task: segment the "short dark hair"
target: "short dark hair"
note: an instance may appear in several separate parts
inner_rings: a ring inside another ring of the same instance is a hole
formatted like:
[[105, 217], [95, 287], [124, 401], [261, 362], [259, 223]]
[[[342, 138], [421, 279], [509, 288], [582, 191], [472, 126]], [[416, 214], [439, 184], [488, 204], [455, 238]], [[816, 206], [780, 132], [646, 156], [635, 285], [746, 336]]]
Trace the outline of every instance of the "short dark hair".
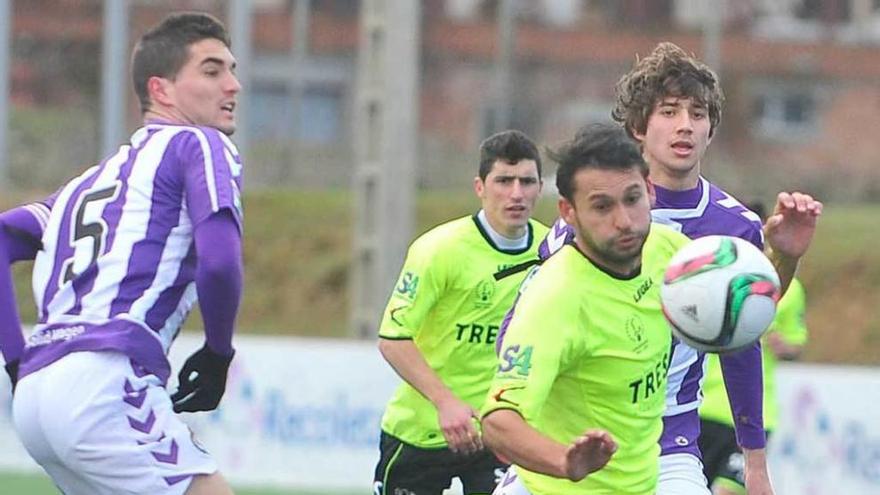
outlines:
[[661, 42], [647, 57], [637, 60], [632, 70], [620, 78], [615, 87], [616, 104], [612, 112], [612, 118], [623, 125], [632, 138], [635, 131], [642, 135], [646, 132], [648, 120], [656, 105], [665, 97], [690, 98], [706, 107], [711, 124], [709, 134], [711, 138], [720, 122], [724, 97], [717, 75], [706, 65], [673, 43]]
[[141, 37], [133, 50], [131, 66], [134, 89], [139, 100], [142, 113], [147, 111], [151, 104], [147, 86], [148, 79], [155, 76], [173, 79], [188, 60], [190, 45], [205, 39], [217, 39], [230, 48], [231, 43], [225, 27], [219, 20], [212, 16], [204, 13], [187, 12], [171, 14]]
[[637, 143], [618, 125], [601, 123], [587, 125], [579, 130], [573, 139], [564, 143], [555, 150], [547, 150], [548, 157], [559, 164], [556, 175], [556, 184], [560, 195], [573, 203], [575, 173], [583, 169], [596, 169], [625, 171], [636, 167], [644, 177], [648, 177], [648, 167], [639, 150]]
[[538, 178], [541, 179], [542, 167], [540, 153], [536, 144], [523, 132], [516, 130], [507, 130], [491, 135], [480, 144], [479, 178], [484, 181], [492, 169], [493, 164], [498, 160], [513, 164], [526, 159], [535, 161], [537, 168]]

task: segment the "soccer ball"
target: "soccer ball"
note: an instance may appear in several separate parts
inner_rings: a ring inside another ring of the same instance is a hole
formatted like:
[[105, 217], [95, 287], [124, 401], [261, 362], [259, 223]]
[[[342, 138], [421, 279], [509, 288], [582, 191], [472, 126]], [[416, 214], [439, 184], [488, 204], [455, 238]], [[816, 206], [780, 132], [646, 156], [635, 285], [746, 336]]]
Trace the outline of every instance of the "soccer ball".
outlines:
[[738, 350], [751, 344], [761, 336], [773, 320], [780, 295], [780, 280], [772, 264], [758, 248], [743, 239], [727, 236], [708, 236], [691, 241], [675, 254], [666, 270], [661, 289], [662, 308], [675, 336], [695, 349], [706, 352], [721, 353]]

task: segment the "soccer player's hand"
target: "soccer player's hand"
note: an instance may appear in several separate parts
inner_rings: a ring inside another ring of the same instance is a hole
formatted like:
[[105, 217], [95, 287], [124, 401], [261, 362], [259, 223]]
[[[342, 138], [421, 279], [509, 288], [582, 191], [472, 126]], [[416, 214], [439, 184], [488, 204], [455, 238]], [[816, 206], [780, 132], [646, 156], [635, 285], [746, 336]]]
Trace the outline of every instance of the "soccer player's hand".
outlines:
[[472, 454], [483, 448], [482, 440], [475, 424], [475, 419], [479, 420], [479, 413], [471, 406], [456, 398], [452, 398], [438, 405], [438, 414], [441, 430], [451, 451], [458, 453]]
[[5, 364], [4, 367], [10, 379], [12, 388], [13, 393], [17, 384], [18, 379], [19, 365], [19, 360], [12, 360]]
[[225, 391], [228, 369], [234, 355], [224, 356], [215, 353], [205, 345], [187, 359], [178, 375], [179, 383], [178, 389], [171, 397], [174, 412], [190, 412], [214, 410], [218, 405]]
[[811, 242], [815, 231], [817, 220], [822, 212], [823, 204], [807, 194], [796, 192], [792, 193], [780, 192], [772, 215], [768, 217], [764, 226], [764, 232], [767, 243], [775, 253], [791, 258], [797, 259], [805, 254]]
[[566, 475], [570, 481], [580, 481], [589, 474], [602, 468], [608, 463], [619, 446], [609, 433], [603, 430], [589, 430], [574, 441], [569, 447], [566, 453]]

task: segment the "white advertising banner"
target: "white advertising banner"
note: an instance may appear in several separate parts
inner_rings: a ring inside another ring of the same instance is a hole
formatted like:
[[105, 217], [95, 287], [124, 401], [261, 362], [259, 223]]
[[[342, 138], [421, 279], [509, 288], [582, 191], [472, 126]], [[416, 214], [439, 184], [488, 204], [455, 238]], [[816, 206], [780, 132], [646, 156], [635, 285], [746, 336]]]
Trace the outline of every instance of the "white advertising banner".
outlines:
[[[233, 363], [221, 408], [212, 413], [183, 414], [198, 438], [215, 457], [224, 474], [236, 485], [287, 486], [323, 491], [346, 490], [368, 493], [378, 455], [379, 421], [385, 405], [399, 379], [381, 357], [374, 342], [247, 336], [236, 336], [237, 355]], [[770, 442], [771, 469], [777, 495], [880, 494], [880, 369], [783, 363], [779, 368], [778, 385], [781, 407], [780, 425]], [[0, 471], [30, 471], [38, 469], [21, 446], [11, 426], [8, 383], [3, 375], [0, 381]], [[173, 370], [179, 370], [185, 358], [201, 345], [202, 337], [182, 334], [171, 355]]]
[[[235, 336], [237, 353], [230, 370], [226, 393], [219, 409], [210, 413], [183, 414], [198, 440], [212, 453], [225, 476], [236, 485], [286, 486], [325, 490], [353, 490], [366, 493], [370, 490], [374, 468], [378, 458], [379, 423], [385, 405], [399, 379], [382, 358], [374, 342], [246, 336]], [[29, 457], [17, 438], [11, 424], [9, 384], [4, 372], [0, 375], [0, 471], [34, 471], [40, 469]], [[202, 345], [203, 338], [183, 333], [174, 345], [170, 356], [174, 372], [180, 369], [185, 359]], [[168, 385], [172, 391], [176, 386], [176, 375]]]
[[[378, 459], [379, 424], [385, 405], [399, 379], [382, 358], [374, 342], [293, 338], [276, 338], [236, 336], [237, 355], [230, 370], [226, 393], [219, 409], [215, 412], [184, 415], [197, 437], [214, 456], [226, 477], [237, 485], [271, 485], [333, 490], [352, 489], [367, 493], [372, 483], [373, 470]], [[203, 339], [187, 336], [175, 344], [171, 355], [172, 369], [178, 370], [187, 356], [201, 345]]]
[[777, 379], [781, 412], [779, 426], [769, 443], [769, 455], [771, 471], [777, 495], [826, 495], [830, 494], [869, 495], [880, 494], [880, 372], [877, 368], [830, 366], [803, 364], [780, 364]]

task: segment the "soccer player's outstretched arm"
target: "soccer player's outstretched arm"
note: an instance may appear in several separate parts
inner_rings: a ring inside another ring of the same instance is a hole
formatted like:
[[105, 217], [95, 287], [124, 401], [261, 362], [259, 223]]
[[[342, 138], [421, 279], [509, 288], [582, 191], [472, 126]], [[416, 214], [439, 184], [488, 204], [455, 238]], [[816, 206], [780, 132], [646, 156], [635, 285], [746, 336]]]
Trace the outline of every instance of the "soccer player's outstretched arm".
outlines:
[[590, 430], [574, 440], [570, 445], [564, 445], [542, 434], [531, 426], [515, 411], [507, 409], [499, 409], [489, 413], [483, 420], [484, 437], [487, 444], [494, 452], [508, 461], [529, 470], [556, 477], [577, 481], [602, 468], [609, 462], [617, 448], [617, 444], [608, 432], [601, 430]]
[[5, 362], [5, 367], [14, 388], [18, 378], [18, 363], [24, 348], [24, 340], [13, 285], [11, 265], [17, 261], [34, 259], [41, 246], [41, 237], [49, 210], [45, 203], [34, 203], [9, 210], [0, 214], [0, 346]]
[[761, 348], [759, 340], [740, 352], [719, 355], [719, 360], [725, 385], [728, 395], [738, 444], [743, 450], [745, 463], [746, 483], [750, 494], [770, 495], [774, 493], [770, 481], [766, 456], [766, 437], [763, 424], [763, 381]]
[[232, 337], [242, 289], [242, 274], [241, 233], [237, 222], [230, 210], [224, 209], [212, 215], [195, 227], [195, 239], [197, 262], [195, 281], [205, 328], [206, 344], [186, 361], [179, 375], [179, 388], [171, 397], [175, 412], [211, 411], [217, 407], [225, 391], [227, 372], [233, 356]]

